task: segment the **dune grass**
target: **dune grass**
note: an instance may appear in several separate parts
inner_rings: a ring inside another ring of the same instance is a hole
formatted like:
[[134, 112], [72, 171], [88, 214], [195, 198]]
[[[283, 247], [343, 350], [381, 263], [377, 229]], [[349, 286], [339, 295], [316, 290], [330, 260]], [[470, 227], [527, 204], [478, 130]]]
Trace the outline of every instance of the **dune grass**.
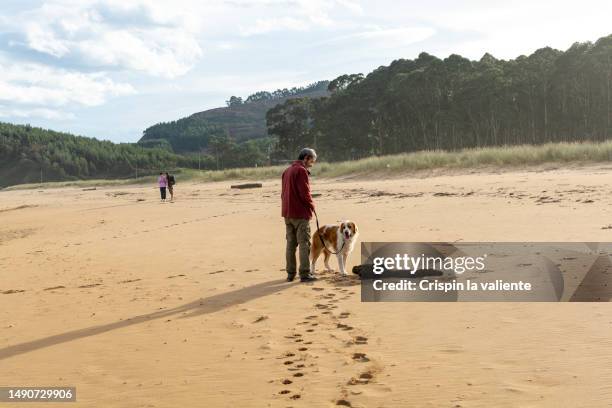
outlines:
[[[441, 169], [465, 169], [483, 167], [507, 167], [532, 166], [550, 163], [595, 163], [612, 161], [612, 140], [598, 143], [587, 142], [579, 143], [551, 143], [540, 145], [527, 145], [480, 148], [455, 151], [425, 151], [384, 156], [371, 157], [357, 160], [331, 163], [318, 162], [312, 173], [318, 177], [331, 178], [361, 174], [386, 176], [424, 170]], [[279, 177], [286, 165], [231, 169], [215, 171], [201, 171], [190, 169], [181, 169], [176, 172], [178, 181], [215, 182], [229, 180], [263, 180]], [[155, 183], [155, 175], [136, 179], [106, 180], [88, 180], [57, 182], [13, 186], [6, 189], [64, 187], [73, 186], [77, 187], [116, 186], [134, 184]]]
[[[456, 151], [425, 151], [392, 155], [371, 157], [357, 160], [340, 162], [318, 162], [312, 173], [319, 177], [339, 177], [360, 174], [388, 175], [443, 168], [456, 169], [465, 169], [483, 167], [507, 167], [532, 166], [549, 163], [592, 163], [612, 161], [612, 141], [597, 143], [552, 143], [540, 145], [526, 145], [467, 149]], [[253, 180], [279, 177], [286, 166], [271, 166], [269, 167], [234, 169], [198, 173], [191, 170], [185, 170], [185, 174], [196, 180], [205, 181], [219, 181], [235, 179]]]

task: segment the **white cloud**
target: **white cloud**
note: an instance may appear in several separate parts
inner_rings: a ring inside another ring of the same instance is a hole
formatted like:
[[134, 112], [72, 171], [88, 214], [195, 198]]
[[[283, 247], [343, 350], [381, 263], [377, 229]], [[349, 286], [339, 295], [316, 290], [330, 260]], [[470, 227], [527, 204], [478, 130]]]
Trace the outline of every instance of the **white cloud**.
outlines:
[[183, 33], [163, 28], [141, 32], [135, 32], [127, 30], [115, 30], [102, 33], [94, 38], [81, 41], [73, 45], [72, 49], [79, 54], [90, 64], [106, 66], [121, 67], [129, 70], [142, 71], [152, 75], [173, 78], [187, 73], [202, 53], [197, 41]]
[[130, 0], [57, 0], [45, 2], [39, 7], [22, 12], [2, 29], [16, 35], [10, 44], [52, 56], [59, 62], [68, 61], [72, 66], [76, 63], [94, 69], [116, 69], [139, 72], [172, 79], [183, 75], [190, 71], [205, 55], [200, 41], [207, 40], [206, 36], [226, 35], [237, 28], [235, 33], [248, 36], [273, 32], [310, 30], [318, 27], [338, 28], [340, 22], [331, 16], [363, 15], [363, 9], [360, 4], [352, 0], [214, 0], [203, 2], [192, 0]]
[[571, 0], [516, 0], [512, 2], [499, 2], [487, 0], [469, 0], [458, 2], [442, 0], [431, 0], [426, 2], [403, 3], [397, 5], [396, 12], [392, 14], [387, 12], [387, 4], [375, 9], [374, 17], [380, 17], [390, 21], [399, 22], [407, 15], [418, 21], [429, 22], [437, 27], [439, 32], [445, 32], [444, 42], [437, 45], [436, 49], [426, 50], [439, 55], [454, 53], [477, 59], [487, 51], [499, 58], [507, 59], [530, 53], [541, 47], [549, 46], [565, 50], [574, 42], [593, 40], [611, 33], [609, 17], [612, 12], [612, 2], [605, 0], [585, 0], [578, 2]]
[[232, 42], [222, 41], [214, 45], [215, 49], [222, 51], [230, 51], [235, 50], [241, 48], [241, 44], [236, 42]]
[[269, 33], [275, 31], [303, 31], [307, 30], [310, 26], [307, 22], [293, 17], [281, 17], [277, 18], [257, 19], [253, 25], [241, 28], [241, 35], [248, 36]]
[[20, 20], [29, 22], [23, 26], [17, 21], [12, 24], [12, 31], [23, 34], [23, 45], [30, 49], [59, 58], [69, 57], [73, 61], [80, 61], [89, 67], [114, 68], [141, 71], [151, 75], [173, 78], [184, 74], [190, 70], [203, 54], [199, 44], [198, 32], [200, 25], [191, 13], [176, 13], [176, 7], [168, 7], [171, 3], [142, 1], [120, 2], [113, 0], [105, 0], [78, 2], [65, 0], [52, 3], [46, 3], [39, 8], [25, 12]]
[[27, 23], [25, 29], [25, 33], [28, 45], [31, 49], [57, 57], [61, 57], [67, 54], [69, 51], [67, 44], [55, 37], [54, 33], [46, 30], [37, 23]]
[[376, 28], [357, 32], [346, 35], [336, 37], [321, 43], [328, 43], [343, 42], [347, 40], [361, 42], [374, 42], [378, 48], [387, 48], [407, 46], [428, 39], [436, 33], [435, 29], [431, 27], [403, 27], [399, 28], [392, 28], [388, 29]]
[[267, 6], [265, 16], [254, 19], [254, 24], [249, 23], [241, 24], [241, 35], [248, 36], [263, 34], [278, 31], [304, 31], [320, 27], [329, 28], [339, 24], [337, 20], [331, 17], [335, 11], [341, 11], [337, 14], [342, 15], [342, 12], [347, 11], [353, 14], [359, 15], [363, 14], [363, 10], [359, 4], [349, 0], [302, 0], [258, 1], [246, 1], [237, 3], [243, 6], [258, 4], [260, 7]]
[[52, 106], [64, 106], [70, 104], [89, 106], [96, 106], [105, 103], [107, 99], [111, 97], [131, 94], [135, 92], [134, 88], [126, 83], [118, 83], [112, 80], [104, 73], [93, 73], [89, 74], [52, 68], [37, 64], [0, 64], [0, 101], [7, 103], [47, 107]]
[[0, 105], [0, 117], [7, 118], [40, 118], [59, 121], [60, 120], [71, 120], [75, 118], [75, 114], [68, 112], [64, 112], [59, 110], [43, 108], [22, 109], [14, 108], [7, 108]]
[[362, 6], [359, 2], [348, 0], [337, 0], [337, 3], [341, 6], [347, 9], [353, 13], [357, 15], [363, 15], [364, 11]]

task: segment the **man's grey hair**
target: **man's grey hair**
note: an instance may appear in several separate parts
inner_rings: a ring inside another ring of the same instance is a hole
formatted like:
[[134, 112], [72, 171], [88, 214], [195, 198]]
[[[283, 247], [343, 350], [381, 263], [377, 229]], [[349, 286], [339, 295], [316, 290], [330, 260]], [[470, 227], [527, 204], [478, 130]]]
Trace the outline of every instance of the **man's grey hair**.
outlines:
[[303, 148], [300, 152], [298, 158], [298, 160], [303, 160], [308, 157], [313, 157], [315, 160], [317, 157], [317, 155], [314, 149], [310, 148]]

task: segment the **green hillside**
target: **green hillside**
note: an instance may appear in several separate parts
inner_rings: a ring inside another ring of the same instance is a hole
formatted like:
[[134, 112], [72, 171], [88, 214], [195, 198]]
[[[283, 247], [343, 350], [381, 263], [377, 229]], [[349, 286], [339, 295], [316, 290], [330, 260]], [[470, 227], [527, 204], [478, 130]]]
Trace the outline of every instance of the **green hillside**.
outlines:
[[198, 167], [197, 160], [181, 156], [162, 148], [147, 148], [133, 144], [117, 144], [105, 141], [23, 125], [16, 125], [0, 122], [0, 187], [17, 184], [45, 181], [56, 181], [80, 179], [133, 177], [150, 174], [179, 167]]
[[240, 97], [232, 96], [227, 102], [227, 106], [203, 111], [175, 121], [159, 123], [146, 129], [138, 143], [143, 144], [156, 144], [165, 139], [172, 147], [175, 152], [193, 152], [208, 149], [210, 144], [213, 139], [227, 136], [232, 142], [239, 143], [268, 136], [266, 124], [266, 111], [278, 104], [294, 98], [318, 98], [328, 95], [327, 87], [329, 81], [320, 81], [305, 87], [279, 90], [272, 92], [258, 92], [247, 97], [244, 101]]

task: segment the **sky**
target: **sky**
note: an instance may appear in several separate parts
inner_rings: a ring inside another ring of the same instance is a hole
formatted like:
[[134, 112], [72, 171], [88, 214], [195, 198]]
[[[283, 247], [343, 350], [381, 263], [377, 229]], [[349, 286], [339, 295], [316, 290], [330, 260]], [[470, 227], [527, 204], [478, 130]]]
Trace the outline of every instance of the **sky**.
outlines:
[[116, 142], [137, 142], [144, 129], [159, 122], [175, 120], [199, 111], [221, 106], [233, 95], [244, 97], [257, 91], [299, 86], [349, 73], [367, 73], [398, 58], [415, 58], [422, 50], [442, 58], [454, 53], [478, 60], [486, 51], [498, 58], [510, 59], [546, 46], [564, 50], [577, 41], [593, 41], [612, 33], [609, 17], [612, 13], [612, 1], [485, 0], [370, 1], [348, 0], [59, 0], [52, 1], [0, 0], [0, 121], [33, 125]]

